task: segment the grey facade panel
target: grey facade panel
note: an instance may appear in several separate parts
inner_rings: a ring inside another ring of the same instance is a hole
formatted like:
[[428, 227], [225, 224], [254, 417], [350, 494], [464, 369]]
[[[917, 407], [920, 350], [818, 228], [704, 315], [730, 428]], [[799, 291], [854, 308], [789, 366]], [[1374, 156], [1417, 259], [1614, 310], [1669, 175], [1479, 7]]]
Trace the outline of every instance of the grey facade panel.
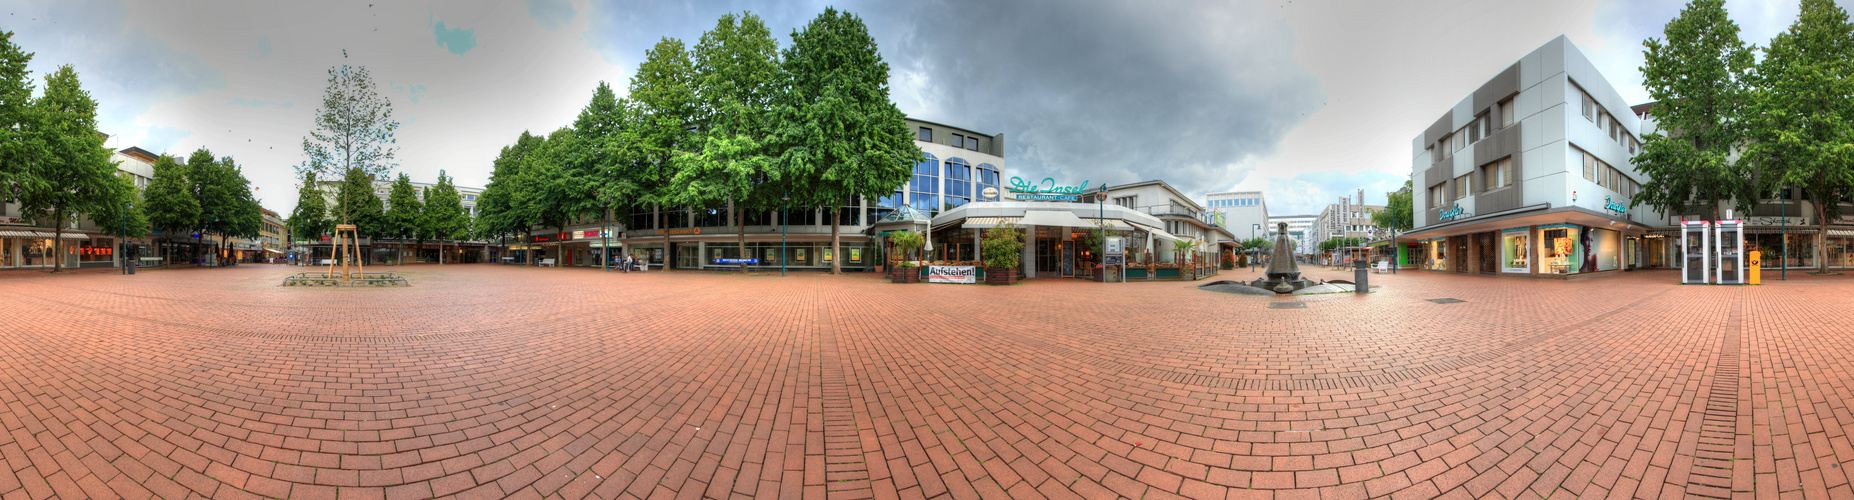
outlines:
[[1519, 72], [1519, 64], [1515, 63], [1476, 90], [1473, 95], [1473, 109], [1477, 112], [1486, 109], [1499, 101], [1520, 91]]
[[1440, 163], [1433, 165], [1425, 171], [1424, 182], [1420, 188], [1426, 190], [1430, 187], [1447, 180], [1451, 178], [1452, 162], [1450, 163]]
[[[1433, 124], [1425, 131], [1425, 144], [1433, 144], [1444, 136], [1455, 130], [1452, 121], [1452, 111], [1445, 113]], [[1438, 156], [1442, 155], [1438, 152]]]
[[1475, 145], [1474, 157], [1477, 177], [1481, 176], [1480, 167], [1510, 156], [1513, 161], [1513, 171], [1515, 178], [1511, 186], [1481, 193], [1477, 198], [1476, 209], [1482, 213], [1489, 213], [1521, 207], [1523, 202], [1523, 155], [1519, 154], [1521, 150], [1521, 122], [1514, 125], [1495, 132], [1486, 139]]

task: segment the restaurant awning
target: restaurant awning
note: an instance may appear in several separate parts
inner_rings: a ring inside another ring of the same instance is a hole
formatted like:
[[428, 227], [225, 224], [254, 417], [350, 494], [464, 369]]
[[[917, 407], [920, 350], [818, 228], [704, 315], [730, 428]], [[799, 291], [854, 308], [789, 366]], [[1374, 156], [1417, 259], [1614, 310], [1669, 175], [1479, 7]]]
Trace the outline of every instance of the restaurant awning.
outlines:
[[1073, 212], [1065, 211], [1035, 210], [1027, 210], [1021, 220], [1021, 225], [1068, 227], [1093, 227], [1093, 225], [1077, 217]]
[[986, 229], [1008, 224], [1020, 224], [1022, 217], [972, 217], [964, 220], [963, 228], [969, 228]]
[[[81, 233], [71, 233], [67, 232], [62, 234], [62, 239], [81, 240], [86, 240], [90, 239], [89, 236]], [[41, 238], [51, 239], [52, 238], [58, 238], [61, 234], [52, 232], [38, 232], [37, 236]]]
[[1181, 238], [1171, 234], [1158, 228], [1142, 224], [1134, 223], [1157, 238], [1176, 241], [1181, 240], [1185, 240], [1188, 238]]
[[0, 230], [0, 237], [15, 238], [39, 238], [38, 233], [33, 231], [15, 230]]

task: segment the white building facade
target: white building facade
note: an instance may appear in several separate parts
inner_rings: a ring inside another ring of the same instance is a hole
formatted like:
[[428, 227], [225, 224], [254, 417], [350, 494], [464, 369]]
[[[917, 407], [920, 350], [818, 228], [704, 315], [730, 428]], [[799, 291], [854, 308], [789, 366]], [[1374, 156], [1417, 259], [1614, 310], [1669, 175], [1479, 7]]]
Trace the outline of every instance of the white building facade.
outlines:
[[1589, 60], [1561, 35], [1510, 65], [1452, 107], [1412, 141], [1414, 229], [1399, 241], [1415, 248], [1418, 268], [1462, 273], [1561, 278], [1617, 272], [1643, 265], [1643, 241], [1652, 223], [1665, 218], [1645, 208], [1628, 208], [1642, 180], [1629, 159], [1639, 151], [1639, 120]]
[[1222, 221], [1222, 226], [1241, 240], [1263, 237], [1274, 230], [1269, 225], [1269, 214], [1263, 193], [1259, 191], [1213, 193], [1206, 195], [1205, 209], [1218, 215]]

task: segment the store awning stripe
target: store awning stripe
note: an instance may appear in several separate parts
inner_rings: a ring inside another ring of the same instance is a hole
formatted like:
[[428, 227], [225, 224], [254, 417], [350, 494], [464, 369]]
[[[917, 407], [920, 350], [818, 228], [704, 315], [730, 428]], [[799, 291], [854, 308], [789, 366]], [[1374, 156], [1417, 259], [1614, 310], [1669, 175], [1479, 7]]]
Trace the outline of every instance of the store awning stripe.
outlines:
[[12, 230], [0, 230], [0, 237], [19, 238], [37, 238], [38, 234], [32, 231]]
[[971, 217], [963, 220], [963, 228], [977, 228], [982, 229], [994, 227], [1007, 224], [1017, 224], [1021, 222], [1021, 217]]

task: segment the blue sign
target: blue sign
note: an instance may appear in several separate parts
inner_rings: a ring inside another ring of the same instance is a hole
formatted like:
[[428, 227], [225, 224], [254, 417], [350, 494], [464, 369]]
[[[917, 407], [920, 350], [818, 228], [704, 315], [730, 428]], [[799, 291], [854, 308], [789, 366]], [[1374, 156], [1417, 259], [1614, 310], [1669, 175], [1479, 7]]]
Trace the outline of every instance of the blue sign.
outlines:
[[1450, 220], [1456, 218], [1467, 215], [1457, 202], [1452, 208], [1440, 212], [1439, 218], [1446, 220]]
[[1606, 202], [1605, 209], [1611, 211], [1615, 212], [1619, 215], [1625, 214], [1629, 209], [1628, 203], [1622, 202], [1617, 202], [1612, 200], [1611, 197], [1606, 196]]
[[721, 259], [715, 259], [715, 262], [719, 264], [758, 264], [759, 259], [750, 258], [744, 259], [733, 259], [723, 258]]

